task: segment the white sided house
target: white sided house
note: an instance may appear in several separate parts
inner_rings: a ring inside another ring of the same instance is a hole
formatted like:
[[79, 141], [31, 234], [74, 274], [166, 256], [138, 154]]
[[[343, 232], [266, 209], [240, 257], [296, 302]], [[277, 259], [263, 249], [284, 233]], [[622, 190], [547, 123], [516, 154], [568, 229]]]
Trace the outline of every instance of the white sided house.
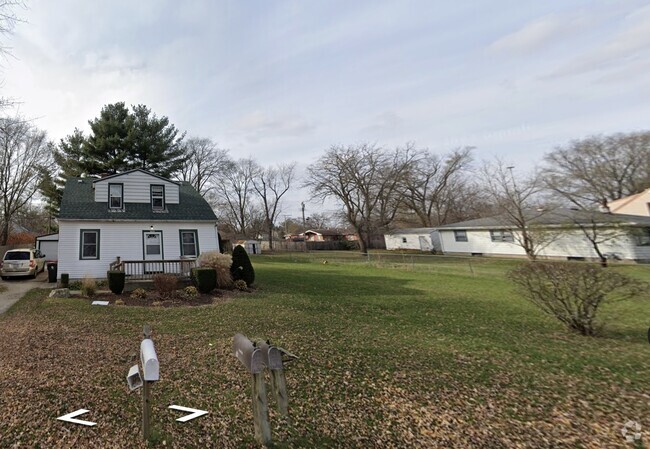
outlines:
[[98, 179], [88, 178], [69, 178], [65, 187], [59, 215], [58, 276], [66, 272], [71, 279], [80, 279], [86, 276], [105, 279], [110, 268], [122, 269], [135, 278], [161, 272], [182, 273], [187, 272], [201, 252], [219, 250], [215, 213], [210, 206], [189, 183], [173, 181], [139, 169]]
[[[606, 257], [619, 260], [646, 262], [650, 262], [650, 217], [642, 216], [580, 211], [569, 209], [556, 209], [543, 214], [536, 213], [530, 223], [532, 231], [544, 236], [545, 243], [538, 252], [539, 258], [573, 260], [598, 260], [598, 255], [593, 245], [587, 237], [585, 231], [589, 233], [598, 243], [599, 250]], [[451, 255], [526, 257], [523, 247], [517, 243], [522, 233], [503, 215], [445, 225], [438, 228], [443, 253]]]
[[392, 231], [384, 235], [387, 250], [417, 250], [425, 252], [440, 251], [440, 243], [438, 231], [434, 228], [406, 228]]

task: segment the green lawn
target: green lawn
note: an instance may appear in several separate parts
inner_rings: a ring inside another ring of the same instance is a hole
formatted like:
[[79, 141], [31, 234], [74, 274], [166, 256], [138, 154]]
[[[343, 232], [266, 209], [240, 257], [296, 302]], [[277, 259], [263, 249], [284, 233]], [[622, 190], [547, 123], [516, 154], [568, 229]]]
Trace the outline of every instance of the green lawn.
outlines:
[[[645, 338], [650, 321], [650, 297], [605, 306], [601, 315], [609, 322], [602, 337], [590, 338], [574, 335], [521, 299], [507, 279], [507, 272], [518, 262], [483, 259], [418, 258], [409, 256], [373, 255], [369, 263], [358, 254], [308, 254], [255, 257], [257, 292], [235, 295], [231, 301], [197, 308], [94, 307], [82, 300], [44, 299], [44, 293], [35, 291], [0, 319], [0, 447], [11, 447], [16, 441], [27, 447], [106, 445], [120, 447], [139, 447], [139, 397], [126, 388], [125, 375], [138, 349], [143, 323], [150, 323], [161, 363], [161, 381], [153, 386], [155, 442], [171, 447], [254, 447], [250, 406], [250, 380], [230, 349], [235, 332], [269, 339], [301, 357], [286, 369], [292, 422], [283, 421], [271, 410], [272, 433], [279, 447], [592, 447], [635, 447], [623, 439], [620, 430], [628, 420], [638, 421], [647, 433], [650, 428], [650, 346]], [[174, 422], [179, 415], [165, 409], [171, 404], [210, 410], [210, 414], [185, 424]], [[82, 418], [98, 422], [92, 429], [58, 422], [54, 418], [80, 408], [92, 410]], [[649, 266], [627, 266], [616, 268], [650, 282]]]

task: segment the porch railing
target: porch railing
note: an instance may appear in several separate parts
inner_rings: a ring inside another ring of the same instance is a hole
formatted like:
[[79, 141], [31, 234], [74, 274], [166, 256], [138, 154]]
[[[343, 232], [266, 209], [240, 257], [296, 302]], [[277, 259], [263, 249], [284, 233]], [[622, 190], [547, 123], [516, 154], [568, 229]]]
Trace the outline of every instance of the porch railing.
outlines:
[[126, 276], [126, 280], [145, 280], [152, 279], [154, 275], [163, 273], [168, 274], [174, 274], [180, 277], [189, 277], [192, 268], [197, 267], [197, 261], [193, 259], [165, 260], [124, 260], [118, 259], [109, 266], [110, 270], [124, 271]]

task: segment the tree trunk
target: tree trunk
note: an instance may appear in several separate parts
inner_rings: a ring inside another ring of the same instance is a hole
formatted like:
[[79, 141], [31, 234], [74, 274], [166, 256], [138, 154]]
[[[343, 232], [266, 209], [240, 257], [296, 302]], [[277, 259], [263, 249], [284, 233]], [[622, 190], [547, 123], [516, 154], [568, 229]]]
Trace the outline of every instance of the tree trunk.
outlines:
[[268, 228], [269, 246], [269, 250], [273, 251], [273, 224], [271, 223], [269, 225], [268, 223]]
[[4, 246], [8, 244], [7, 243], [9, 235], [9, 220], [5, 219], [2, 224], [2, 228], [0, 232], [0, 245]]

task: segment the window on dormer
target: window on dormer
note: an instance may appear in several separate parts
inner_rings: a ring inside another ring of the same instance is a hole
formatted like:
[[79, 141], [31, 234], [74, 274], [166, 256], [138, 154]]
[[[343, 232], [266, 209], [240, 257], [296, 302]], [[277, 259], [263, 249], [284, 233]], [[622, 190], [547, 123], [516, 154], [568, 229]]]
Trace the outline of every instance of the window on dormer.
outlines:
[[116, 210], [123, 210], [123, 184], [109, 184], [109, 209]]
[[163, 185], [151, 185], [151, 201], [153, 210], [165, 210], [165, 194]]

